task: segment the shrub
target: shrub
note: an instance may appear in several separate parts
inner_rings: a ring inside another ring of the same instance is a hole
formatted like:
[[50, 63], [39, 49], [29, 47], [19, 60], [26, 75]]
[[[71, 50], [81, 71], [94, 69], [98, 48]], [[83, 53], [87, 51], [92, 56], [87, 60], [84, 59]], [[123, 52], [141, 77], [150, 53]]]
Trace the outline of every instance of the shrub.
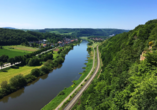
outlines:
[[26, 85], [26, 81], [22, 74], [18, 74], [20, 75], [17, 75], [10, 79], [10, 82], [11, 86], [17, 87], [21, 87], [25, 85]]
[[41, 71], [45, 73], [49, 73], [50, 69], [49, 67], [45, 66], [44, 66], [40, 68]]
[[29, 74], [25, 76], [25, 79], [27, 83], [29, 83], [35, 80], [37, 77], [31, 74]]
[[29, 66], [36, 66], [40, 65], [40, 60], [37, 58], [31, 58], [28, 63]]
[[2, 81], [1, 86], [2, 88], [6, 88], [7, 86], [7, 81]]
[[37, 77], [40, 76], [41, 71], [39, 69], [35, 68], [36, 69], [32, 69], [31, 74]]
[[65, 95], [65, 93], [66, 92], [62, 91], [57, 95]]

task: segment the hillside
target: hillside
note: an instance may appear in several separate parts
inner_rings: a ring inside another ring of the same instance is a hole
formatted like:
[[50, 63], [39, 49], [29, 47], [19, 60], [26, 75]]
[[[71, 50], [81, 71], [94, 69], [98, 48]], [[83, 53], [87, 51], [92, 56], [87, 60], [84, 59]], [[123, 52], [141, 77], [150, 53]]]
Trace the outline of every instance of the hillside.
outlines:
[[63, 37], [72, 37], [68, 35], [63, 35], [52, 33], [43, 33], [39, 32], [27, 31], [12, 29], [6, 29], [0, 28], [0, 46], [3, 45], [18, 45], [22, 43], [25, 43], [29, 41], [36, 41], [44, 39], [50, 39], [52, 43], [53, 42], [56, 42], [63, 39]]
[[71, 35], [78, 37], [87, 36], [102, 36], [107, 37], [112, 34], [117, 34], [125, 32], [127, 32], [130, 30], [116, 29], [98, 29], [84, 28], [61, 28], [57, 29], [53, 28], [55, 29], [49, 29], [35, 30], [33, 31], [43, 32], [58, 33], [60, 34]]
[[[76, 104], [74, 108], [78, 110], [87, 110], [85, 109], [92, 110], [157, 110], [157, 53], [157, 20], [152, 20], [145, 23], [147, 24], [138, 26], [133, 30], [125, 33], [119, 34], [109, 39], [102, 43], [99, 47], [103, 64], [102, 68], [102, 72], [99, 79], [95, 79], [81, 97], [80, 101]], [[145, 60], [140, 61], [140, 56], [144, 50], [145, 52]], [[152, 52], [150, 52], [149, 46], [152, 46]]]

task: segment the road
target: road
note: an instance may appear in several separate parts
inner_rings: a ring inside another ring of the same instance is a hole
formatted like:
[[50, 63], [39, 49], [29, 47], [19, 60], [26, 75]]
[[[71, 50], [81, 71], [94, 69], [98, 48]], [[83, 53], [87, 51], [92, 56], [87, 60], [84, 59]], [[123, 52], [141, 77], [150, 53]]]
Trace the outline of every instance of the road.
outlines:
[[97, 56], [98, 62], [97, 67], [94, 73], [90, 79], [88, 81], [83, 87], [77, 94], [69, 103], [64, 109], [65, 110], [71, 110], [74, 105], [82, 94], [87, 88], [95, 77], [99, 69], [100, 65], [100, 61], [99, 57], [98, 46], [97, 47]]
[[[81, 86], [81, 84], [85, 82], [85, 80], [83, 80], [70, 94], [57, 106], [55, 110], [59, 110], [60, 106], [61, 108], [62, 106], [70, 97], [71, 96], [72, 96], [77, 89]], [[88, 74], [84, 79], [87, 79], [93, 70], [95, 61], [95, 51], [93, 47], [94, 52], [93, 59], [93, 65], [91, 70]]]
[[[11, 63], [4, 64], [4, 66], [2, 67], [0, 67], [0, 70], [6, 68], [13, 66], [14, 66], [21, 63], [22, 62], [16, 62], [16, 63], [11, 65]], [[50, 51], [56, 49], [58, 47], [55, 47], [55, 48], [44, 51], [39, 54], [35, 55], [37, 56]]]

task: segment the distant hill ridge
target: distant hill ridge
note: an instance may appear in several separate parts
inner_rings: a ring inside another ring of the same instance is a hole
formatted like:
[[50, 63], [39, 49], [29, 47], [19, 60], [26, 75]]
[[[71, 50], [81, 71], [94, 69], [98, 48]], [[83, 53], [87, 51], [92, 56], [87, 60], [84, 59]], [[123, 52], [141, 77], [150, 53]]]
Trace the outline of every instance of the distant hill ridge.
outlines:
[[1, 28], [10, 29], [15, 29], [17, 28], [11, 27], [3, 27]]
[[42, 33], [48, 32], [52, 33], [67, 34], [72, 35], [77, 37], [88, 36], [101, 36], [108, 37], [109, 35], [116, 34], [114, 35], [119, 34], [124, 32], [128, 32], [130, 30], [118, 29], [102, 29], [86, 28], [46, 28], [44, 29], [34, 30], [32, 31], [44, 32]]

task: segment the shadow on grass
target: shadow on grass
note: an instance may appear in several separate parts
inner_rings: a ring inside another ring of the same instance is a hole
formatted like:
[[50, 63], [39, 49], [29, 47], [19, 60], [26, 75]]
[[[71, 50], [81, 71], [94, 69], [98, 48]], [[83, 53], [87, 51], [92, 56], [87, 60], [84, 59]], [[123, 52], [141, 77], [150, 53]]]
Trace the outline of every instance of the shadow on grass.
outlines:
[[22, 67], [26, 65], [22, 65], [18, 64], [18, 65], [5, 68], [1, 70], [0, 71], [1, 72], [8, 72], [9, 69], [19, 69], [19, 67]]
[[18, 69], [19, 69], [19, 66], [12, 66], [9, 68]]

